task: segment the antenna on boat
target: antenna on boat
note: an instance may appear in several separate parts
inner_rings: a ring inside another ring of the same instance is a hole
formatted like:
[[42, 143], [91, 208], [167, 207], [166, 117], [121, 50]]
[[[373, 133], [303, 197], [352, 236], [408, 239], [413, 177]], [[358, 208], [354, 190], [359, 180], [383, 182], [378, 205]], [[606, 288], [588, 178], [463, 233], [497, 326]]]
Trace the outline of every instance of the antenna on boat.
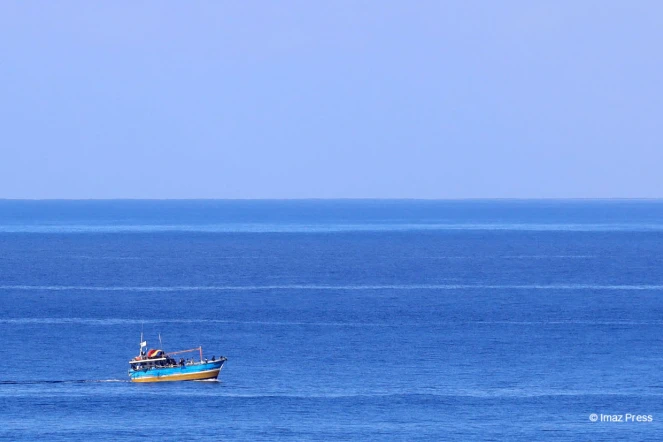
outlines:
[[160, 347], [158, 348], [163, 349], [162, 341], [161, 336], [159, 331], [159, 337]]

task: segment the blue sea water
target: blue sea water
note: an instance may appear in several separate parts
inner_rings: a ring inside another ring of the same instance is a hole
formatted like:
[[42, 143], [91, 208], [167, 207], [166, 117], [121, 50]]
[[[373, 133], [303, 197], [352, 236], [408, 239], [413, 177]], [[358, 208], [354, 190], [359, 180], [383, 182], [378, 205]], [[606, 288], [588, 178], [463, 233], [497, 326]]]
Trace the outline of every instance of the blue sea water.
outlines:
[[[0, 201], [0, 439], [5, 440], [383, 440], [592, 440], [661, 440], [663, 436], [663, 201], [336, 201], [304, 201]], [[229, 357], [218, 382], [138, 384], [128, 383], [128, 360], [136, 354], [142, 328], [152, 348], [161, 334], [166, 351], [202, 345], [206, 354]], [[647, 422], [590, 422], [591, 415], [642, 415]]]

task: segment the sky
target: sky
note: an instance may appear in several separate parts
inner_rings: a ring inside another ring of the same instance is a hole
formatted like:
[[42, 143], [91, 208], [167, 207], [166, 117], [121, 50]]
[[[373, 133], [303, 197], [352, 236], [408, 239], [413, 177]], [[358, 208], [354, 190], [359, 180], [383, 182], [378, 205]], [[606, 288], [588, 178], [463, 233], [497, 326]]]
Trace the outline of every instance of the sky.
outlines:
[[0, 7], [0, 198], [636, 198], [663, 198], [663, 56], [663, 3], [654, 1], [341, 1], [128, 1], [94, 2], [86, 1], [4, 1]]

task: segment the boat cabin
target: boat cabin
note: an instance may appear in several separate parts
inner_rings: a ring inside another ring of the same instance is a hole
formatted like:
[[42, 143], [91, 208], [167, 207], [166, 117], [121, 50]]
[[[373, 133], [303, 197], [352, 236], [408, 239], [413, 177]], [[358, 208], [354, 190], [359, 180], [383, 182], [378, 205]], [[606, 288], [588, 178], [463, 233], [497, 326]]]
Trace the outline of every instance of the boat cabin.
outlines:
[[162, 350], [151, 349], [147, 352], [141, 352], [141, 354], [130, 361], [130, 366], [132, 370], [143, 370], [152, 368], [173, 367], [186, 364], [182, 358], [179, 362], [169, 356]]

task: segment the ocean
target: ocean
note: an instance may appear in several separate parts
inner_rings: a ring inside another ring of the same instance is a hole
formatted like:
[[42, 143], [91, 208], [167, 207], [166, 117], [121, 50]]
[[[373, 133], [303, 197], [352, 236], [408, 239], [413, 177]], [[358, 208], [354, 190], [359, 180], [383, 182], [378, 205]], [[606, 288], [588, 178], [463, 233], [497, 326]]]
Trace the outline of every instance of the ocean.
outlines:
[[[45, 440], [161, 441], [234, 440], [505, 440], [654, 441], [663, 439], [663, 200], [481, 200], [457, 201], [371, 200], [236, 201], [4, 201], [0, 205], [0, 439], [12, 441]], [[160, 334], [165, 351], [202, 347], [206, 355], [229, 358], [217, 382], [135, 384], [128, 382], [128, 361], [138, 353], [141, 330], [152, 349], [158, 347]]]

